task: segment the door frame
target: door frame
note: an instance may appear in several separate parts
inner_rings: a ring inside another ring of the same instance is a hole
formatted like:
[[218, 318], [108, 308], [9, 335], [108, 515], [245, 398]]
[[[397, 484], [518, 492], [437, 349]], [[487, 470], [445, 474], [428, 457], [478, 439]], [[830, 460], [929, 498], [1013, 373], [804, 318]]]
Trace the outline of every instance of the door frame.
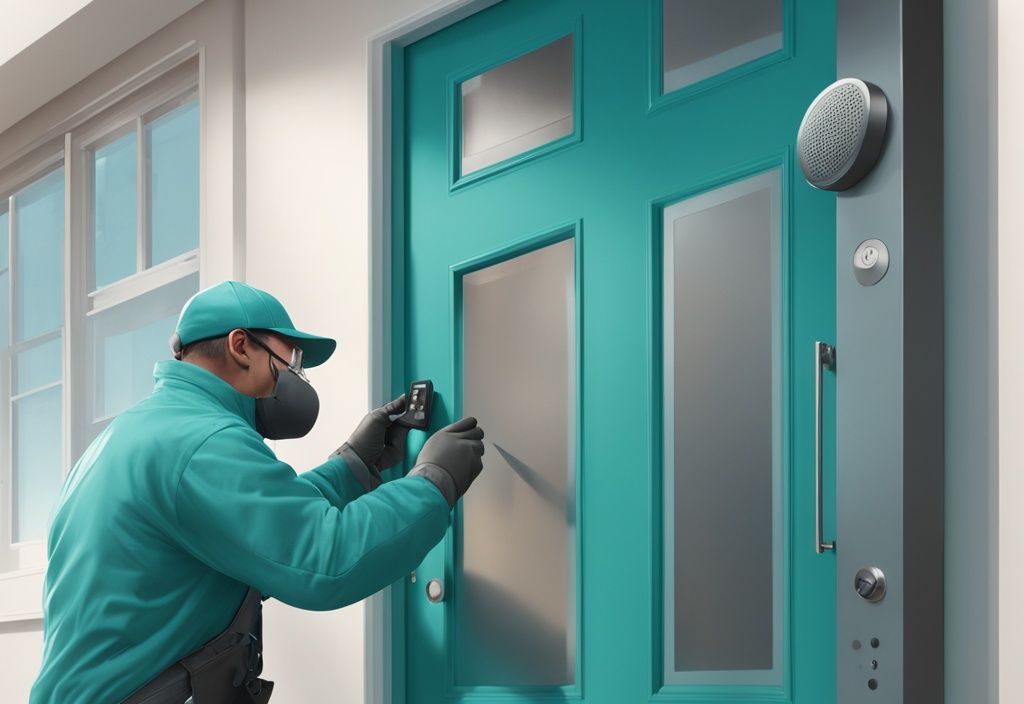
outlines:
[[[368, 41], [369, 219], [369, 408], [377, 407], [392, 397], [392, 330], [395, 325], [404, 325], [401, 314], [392, 308], [392, 243], [395, 233], [391, 216], [396, 201], [391, 187], [393, 180], [393, 124], [403, 118], [401, 106], [395, 106], [392, 97], [393, 86], [402, 79], [392, 68], [407, 46], [496, 4], [502, 0], [444, 0], [416, 13], [371, 36]], [[364, 630], [364, 704], [401, 704], [405, 702], [404, 661], [397, 662], [393, 655], [398, 647], [404, 645], [404, 590], [389, 586], [366, 599]]]
[[[841, 360], [845, 348], [866, 356], [868, 364], [845, 364], [837, 377], [836, 460], [837, 475], [837, 532], [843, 539], [837, 575], [837, 702], [844, 704], [860, 701], [863, 695], [863, 655], [848, 652], [851, 639], [867, 627], [887, 630], [886, 675], [873, 697], [879, 704], [941, 704], [944, 699], [943, 480], [943, 237], [942, 0], [837, 0], [837, 77], [857, 76], [881, 85], [890, 102], [890, 126], [880, 163], [864, 183], [837, 195], [837, 346]], [[391, 397], [392, 349], [402, 343], [391, 335], [405, 326], [392, 295], [392, 243], [397, 233], [391, 215], [402, 194], [392, 192], [394, 143], [392, 126], [404, 115], [391, 96], [401, 80], [400, 63], [405, 47], [498, 3], [502, 0], [442, 0], [368, 38], [369, 404], [374, 408]], [[405, 659], [392, 657], [404, 643], [404, 590], [388, 587], [366, 599], [364, 631], [364, 694], [366, 704], [405, 704]], [[895, 255], [887, 286], [868, 289], [853, 284], [849, 258], [858, 241], [882, 232]], [[850, 586], [858, 561], [884, 561], [895, 578], [890, 602], [902, 610], [894, 625], [889, 613], [852, 597]], [[878, 549], [876, 534], [860, 531], [861, 517], [838, 494], [864, 498], [895, 485], [882, 499], [881, 513], [899, 526], [899, 538]], [[867, 458], [857, 439], [867, 433], [882, 440]], [[898, 408], [895, 416], [877, 412], [877, 408]], [[869, 400], [859, 390], [876, 390]]]

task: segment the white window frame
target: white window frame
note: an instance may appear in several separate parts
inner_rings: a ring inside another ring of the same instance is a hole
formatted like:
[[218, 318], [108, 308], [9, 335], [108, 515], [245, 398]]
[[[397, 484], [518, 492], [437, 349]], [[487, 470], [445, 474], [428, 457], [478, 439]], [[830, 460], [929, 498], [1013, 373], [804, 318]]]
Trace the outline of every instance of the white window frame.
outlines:
[[[75, 270], [71, 283], [74, 287], [72, 343], [80, 353], [71, 358], [76, 367], [72, 374], [79, 392], [76, 405], [72, 407], [73, 418], [71, 443], [75, 459], [84, 451], [91, 439], [107, 425], [112, 418], [94, 418], [92, 402], [95, 397], [94, 359], [89, 337], [88, 321], [95, 316], [199, 272], [202, 235], [196, 248], [166, 261], [147, 268], [148, 252], [148, 170], [146, 162], [146, 125], [163, 115], [193, 100], [199, 101], [198, 59], [192, 58], [169, 70], [133, 94], [70, 133], [71, 170], [70, 181], [76, 198], [72, 200], [71, 248], [69, 261], [74, 262]], [[136, 131], [137, 183], [136, 272], [101, 288], [93, 287], [95, 257], [92, 227], [92, 151], [119, 135], [132, 130]]]
[[[17, 273], [13, 256], [15, 247], [13, 233], [16, 224], [17, 212], [9, 213], [8, 227], [12, 236], [8, 239], [9, 255], [8, 299], [13, 308], [9, 317], [8, 346], [0, 352], [0, 435], [7, 439], [0, 454], [0, 504], [3, 508], [3, 519], [0, 523], [0, 621], [4, 612], [22, 613], [30, 611], [30, 605], [19, 599], [6, 599], [6, 581], [41, 571], [37, 564], [46, 562], [46, 541], [29, 541], [13, 542], [14, 520], [12, 489], [12, 456], [13, 418], [11, 414], [11, 391], [9, 387], [11, 376], [14, 344], [14, 292]], [[68, 194], [68, 175], [64, 155], [66, 140], [58, 139], [48, 143], [13, 167], [0, 172], [0, 199], [6, 200], [34, 182], [59, 168], [64, 168], [65, 194], [65, 225], [64, 230], [65, 258], [67, 254], [68, 230], [67, 206]], [[68, 267], [65, 259], [64, 323], [56, 332], [64, 341], [62, 374], [60, 382], [62, 387], [62, 460], [66, 466], [69, 448], [67, 416], [68, 367], [67, 363]]]
[[[145, 269], [148, 221], [145, 210], [148, 172], [146, 161], [145, 125], [166, 112], [195, 99], [200, 105], [200, 202], [203, 198], [205, 126], [202, 76], [203, 52], [192, 42], [83, 109], [60, 126], [60, 130], [7, 165], [0, 165], [0, 197], [5, 199], [55, 168], [64, 167], [64, 322], [59, 334], [63, 337], [62, 412], [62, 474], [64, 478], [93, 437], [110, 419], [93, 419], [94, 380], [93, 355], [90, 349], [89, 318], [200, 272], [200, 254], [204, 249], [204, 229], [201, 222], [198, 248]], [[91, 150], [118, 130], [137, 129], [138, 186], [137, 272], [96, 291], [90, 285], [94, 260], [92, 231]], [[12, 459], [9, 441], [0, 452], [0, 568], [0, 623], [40, 618], [42, 586], [47, 560], [45, 539], [14, 544], [9, 540], [13, 534]], [[11, 356], [6, 349], [0, 353], [0, 436], [12, 438], [9, 388]], [[10, 291], [17, 274], [11, 261]]]

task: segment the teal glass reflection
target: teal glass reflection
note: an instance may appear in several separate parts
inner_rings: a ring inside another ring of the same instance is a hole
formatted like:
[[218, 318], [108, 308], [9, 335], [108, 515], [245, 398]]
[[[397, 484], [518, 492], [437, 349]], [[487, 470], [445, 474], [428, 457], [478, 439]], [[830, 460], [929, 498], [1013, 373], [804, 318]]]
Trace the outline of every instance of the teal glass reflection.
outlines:
[[9, 272], [9, 231], [10, 219], [7, 212], [0, 212], [0, 351], [9, 346], [10, 307], [9, 294], [10, 277]]
[[14, 295], [15, 341], [21, 341], [33, 338], [61, 327], [64, 319], [64, 170], [62, 166], [14, 195], [15, 226], [14, 230], [16, 283]]
[[62, 377], [63, 339], [58, 337], [49, 341], [25, 350], [15, 355], [13, 362], [14, 370], [14, 394], [26, 393], [47, 385], [60, 381]]
[[14, 443], [13, 491], [14, 505], [13, 542], [45, 540], [51, 511], [59, 494], [63, 477], [62, 466], [61, 387], [58, 386], [17, 400], [13, 404], [13, 437]]
[[176, 325], [178, 315], [174, 314], [143, 325], [135, 329], [102, 338], [99, 342], [100, 387], [97, 391], [95, 402], [95, 413], [97, 418], [109, 417], [121, 412], [146, 396], [154, 389], [153, 369], [156, 362], [169, 357], [168, 340]]
[[[4, 210], [0, 212], [0, 272], [6, 272], [9, 267], [9, 216], [8, 211]], [[6, 202], [3, 204], [6, 206]]]
[[153, 372], [155, 363], [170, 357], [168, 341], [177, 321], [177, 317], [185, 302], [199, 290], [199, 274], [194, 273], [152, 291], [103, 311], [90, 318], [89, 342], [94, 390], [93, 394], [92, 419], [97, 422], [114, 416], [138, 402], [152, 391], [154, 383]]
[[192, 101], [167, 113], [147, 125], [149, 201], [149, 229], [152, 265], [161, 263], [198, 247], [199, 237], [199, 106], [197, 101]]
[[137, 268], [137, 137], [134, 131], [95, 151], [93, 161], [93, 223], [95, 288], [102, 287], [135, 273]]

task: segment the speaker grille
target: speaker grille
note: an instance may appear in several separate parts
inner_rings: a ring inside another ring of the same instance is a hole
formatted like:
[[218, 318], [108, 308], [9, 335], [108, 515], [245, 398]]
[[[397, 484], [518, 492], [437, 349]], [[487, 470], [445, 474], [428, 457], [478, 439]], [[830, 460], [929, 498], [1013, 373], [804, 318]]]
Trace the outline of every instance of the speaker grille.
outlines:
[[797, 134], [797, 150], [801, 168], [810, 185], [824, 190], [837, 191], [846, 190], [860, 181], [874, 166], [881, 152], [887, 122], [888, 104], [884, 94], [878, 86], [856, 78], [842, 78], [824, 89], [814, 100], [806, 111]]
[[865, 97], [859, 87], [850, 82], [837, 86], [822, 97], [806, 120], [804, 137], [803, 154], [809, 178], [813, 182], [826, 182], [832, 180], [845, 168], [860, 147], [868, 114], [868, 108]]

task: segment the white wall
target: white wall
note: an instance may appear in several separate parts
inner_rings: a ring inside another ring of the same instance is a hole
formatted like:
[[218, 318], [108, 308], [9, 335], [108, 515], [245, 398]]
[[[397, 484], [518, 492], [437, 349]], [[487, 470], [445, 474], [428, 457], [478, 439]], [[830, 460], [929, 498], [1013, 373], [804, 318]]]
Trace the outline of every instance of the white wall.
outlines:
[[0, 100], [0, 131], [34, 111], [58, 94], [80, 82], [109, 61], [198, 4], [202, 0], [162, 0], [158, 4], [129, 0], [48, 0], [44, 2], [9, 1], [0, 3], [0, 95], [18, 98]]
[[3, 5], [4, 22], [0, 24], [0, 65], [5, 63], [90, 2], [90, 0], [51, 0], [46, 3], [28, 3], [8, 2]]
[[[344, 441], [368, 408], [369, 371], [368, 270], [368, 38], [395, 22], [435, 3], [422, 0], [362, 2], [355, 0], [247, 0], [245, 17], [247, 244], [246, 270], [249, 283], [279, 294], [298, 325], [338, 338], [340, 347], [330, 362], [309, 375], [320, 391], [322, 406], [317, 426], [306, 439], [277, 443], [277, 454], [297, 468], [311, 467]], [[276, 680], [274, 703], [363, 702], [363, 605], [328, 613], [309, 613], [272, 602], [265, 611], [267, 676]]]
[[999, 456], [999, 564], [999, 691], [1001, 704], [1015, 704], [1024, 700], [1024, 602], [1022, 595], [1024, 580], [1024, 409], [1024, 364], [1021, 353], [1024, 348], [1024, 204], [1024, 170], [1021, 165], [1024, 154], [1024, 85], [1021, 80], [1024, 69], [1024, 44], [1020, 41], [1024, 27], [1024, 6], [1017, 0], [998, 0], [999, 23], [998, 30], [998, 261]]

